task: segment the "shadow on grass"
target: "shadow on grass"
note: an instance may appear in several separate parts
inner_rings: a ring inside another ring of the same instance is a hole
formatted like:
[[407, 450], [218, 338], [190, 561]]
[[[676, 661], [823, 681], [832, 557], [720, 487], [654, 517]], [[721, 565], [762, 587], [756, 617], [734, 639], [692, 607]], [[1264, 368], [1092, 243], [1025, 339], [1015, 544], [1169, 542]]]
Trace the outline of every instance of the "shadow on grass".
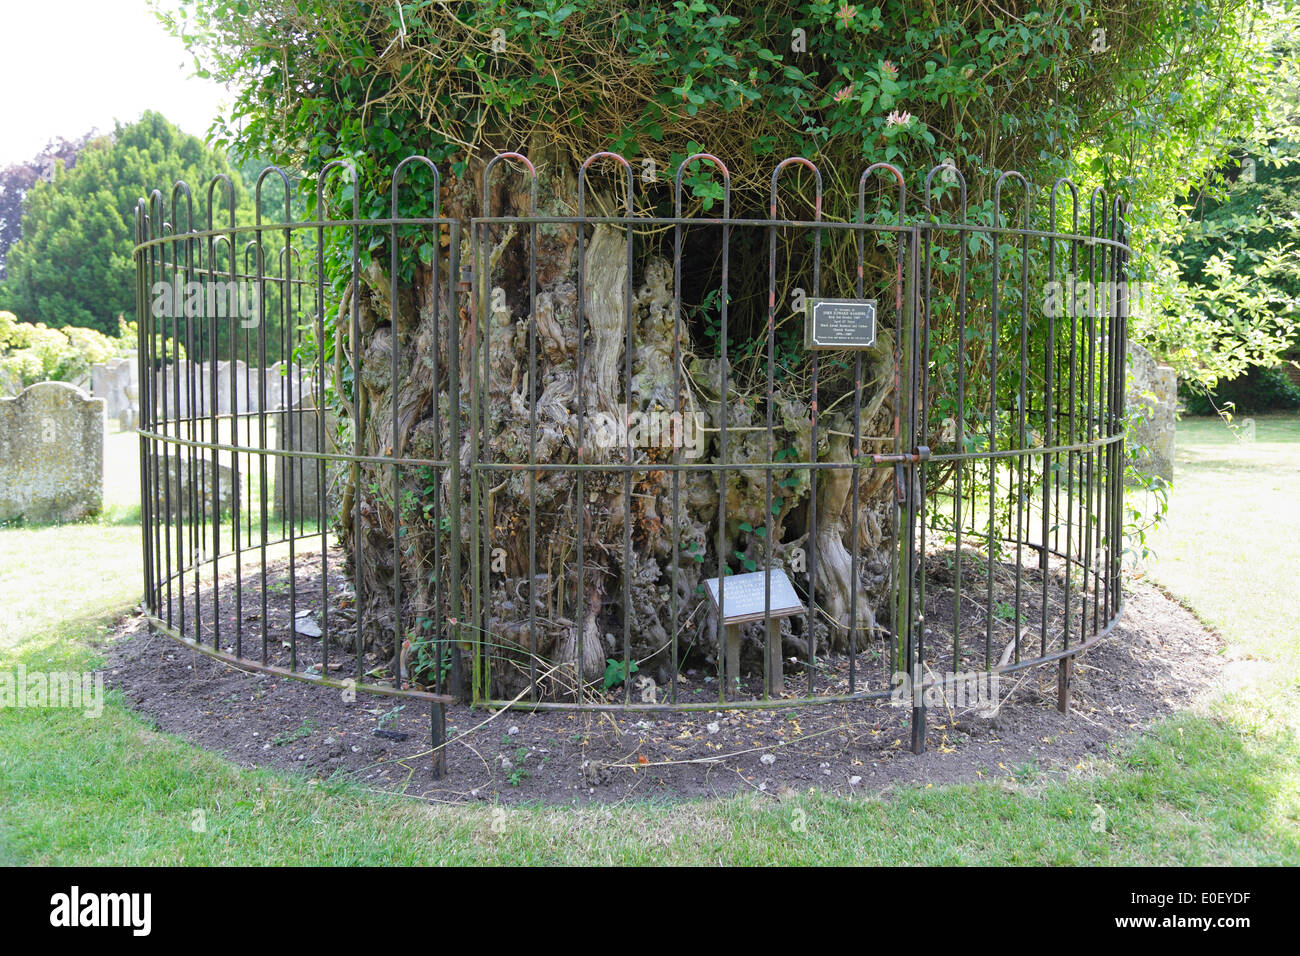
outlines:
[[119, 526], [139, 526], [141, 518], [141, 506], [137, 503], [128, 505], [111, 505], [96, 514], [73, 521], [29, 521], [23, 518], [14, 519], [0, 523], [0, 530], [37, 530], [68, 527]]
[[1300, 858], [1300, 832], [1295, 819], [1294, 767], [1300, 762], [1300, 744], [1292, 727], [1283, 725], [1263, 734], [1237, 719], [1183, 714], [1156, 724], [1124, 753], [1117, 763], [1129, 773], [1115, 775], [1115, 793], [1164, 804], [1183, 820], [1189, 841], [1212, 835], [1226, 844], [1246, 843], [1260, 853], [1264, 861], [1294, 865]]

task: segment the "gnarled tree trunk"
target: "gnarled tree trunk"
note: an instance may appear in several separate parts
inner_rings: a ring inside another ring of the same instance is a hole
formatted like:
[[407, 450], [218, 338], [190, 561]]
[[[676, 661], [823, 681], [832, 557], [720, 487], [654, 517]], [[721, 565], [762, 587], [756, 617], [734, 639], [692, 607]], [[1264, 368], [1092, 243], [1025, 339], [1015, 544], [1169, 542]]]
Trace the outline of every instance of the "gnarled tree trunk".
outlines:
[[[512, 696], [527, 683], [530, 648], [542, 671], [561, 663], [548, 689], [572, 697], [576, 669], [588, 683], [603, 675], [606, 658], [621, 658], [625, 622], [640, 670], [667, 682], [674, 632], [684, 659], [716, 657], [720, 635], [701, 585], [725, 563], [733, 572], [767, 564], [767, 535], [756, 532], [769, 516], [766, 470], [744, 466], [771, 460], [764, 395], [721, 394], [721, 357], [686, 318], [691, 306], [662, 250], [638, 236], [629, 285], [626, 231], [617, 224], [539, 224], [536, 228], [536, 297], [529, 313], [530, 225], [518, 223], [488, 234], [489, 274], [475, 280], [488, 301], [486, 329], [462, 294], [460, 314], [450, 314], [445, 259], [434, 299], [433, 267], [420, 266], [412, 285], [398, 290], [398, 328], [390, 326], [389, 277], [377, 268], [361, 283], [361, 341], [348, 344], [360, 364], [358, 403], [363, 410], [362, 443], [365, 454], [460, 460], [465, 481], [455, 490], [448, 471], [404, 467], [395, 488], [390, 465], [360, 465], [350, 490], [360, 501], [360, 526], [342, 516], [343, 537], [350, 554], [359, 534], [362, 561], [352, 569], [363, 597], [363, 642], [381, 661], [392, 659], [395, 625], [421, 647], [447, 614], [449, 588], [457, 588], [468, 611], [475, 586], [469, 552], [476, 520], [487, 537], [488, 586], [481, 595], [486, 633], [470, 632], [495, 644], [494, 695]], [[817, 477], [817, 530], [810, 536], [810, 472], [791, 466], [812, 456], [810, 396], [787, 383], [774, 392], [775, 448], [795, 450], [773, 474], [770, 565], [784, 567], [805, 596], [815, 567], [817, 649], [848, 649], [850, 604], [856, 591], [859, 651], [887, 610], [893, 484], [889, 469], [863, 469], [854, 513], [849, 469], [824, 471]], [[680, 438], [699, 437], [699, 457], [679, 461], [720, 462], [720, 429], [726, 416], [728, 470], [681, 470], [674, 511], [673, 451], [660, 436], [633, 449], [631, 508], [621, 470], [474, 470], [470, 415], [477, 387], [485, 427], [478, 437], [477, 460], [505, 464], [540, 463], [614, 465], [627, 461], [624, 436], [610, 424], [681, 410]], [[894, 412], [892, 338], [884, 334], [879, 348], [866, 354], [860, 430], [868, 454], [892, 431]], [[540, 148], [532, 154], [538, 169], [538, 209], [542, 214], [575, 215], [577, 173], [564, 158]], [[849, 461], [852, 397], [818, 422], [818, 461]], [[492, 216], [528, 214], [528, 183], [504, 170], [493, 175]], [[482, 191], [481, 178], [450, 184], [444, 194], [445, 214], [467, 222]], [[808, 654], [807, 622], [799, 617], [780, 621], [787, 654]], [[459, 335], [459, 395], [448, 394], [449, 334]], [[682, 291], [681, 368], [674, 367], [674, 296]], [[717, 554], [720, 497], [726, 501], [725, 554]], [[461, 527], [447, 527], [452, 495], [461, 494]], [[450, 547], [461, 548], [461, 580], [450, 581]], [[762, 645], [762, 622], [745, 628], [753, 653]], [[399, 568], [394, 566], [395, 511], [402, 525]], [[471, 508], [469, 483], [482, 478], [479, 512]], [[451, 448], [452, 416], [460, 416], [462, 443]], [[584, 295], [581, 375], [579, 364], [579, 293]], [[402, 622], [393, 601], [398, 574], [402, 582]], [[583, 229], [585, 276], [579, 276], [579, 228]], [[399, 343], [399, 371], [394, 381], [391, 350]], [[855, 528], [858, 582], [851, 580]], [[432, 671], [414, 666], [414, 678], [427, 681]], [[630, 313], [633, 349], [626, 356]], [[536, 545], [530, 574], [530, 530]]]

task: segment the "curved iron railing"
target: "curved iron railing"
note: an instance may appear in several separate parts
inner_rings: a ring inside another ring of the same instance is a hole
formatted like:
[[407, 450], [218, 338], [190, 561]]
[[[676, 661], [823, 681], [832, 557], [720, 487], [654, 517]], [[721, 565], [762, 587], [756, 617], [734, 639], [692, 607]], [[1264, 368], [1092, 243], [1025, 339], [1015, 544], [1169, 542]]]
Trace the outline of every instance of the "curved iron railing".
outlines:
[[[254, 223], [236, 223], [234, 186], [222, 176], [207, 186], [204, 223], [185, 183], [139, 201], [137, 246], [145, 606], [153, 626], [195, 649], [233, 663], [339, 688], [415, 698], [432, 704], [435, 744], [441, 743], [443, 707], [458, 697], [486, 707], [642, 711], [794, 706], [895, 697], [912, 708], [912, 748], [924, 748], [926, 709], [1000, 674], [1056, 662], [1061, 710], [1068, 709], [1071, 660], [1111, 632], [1120, 613], [1127, 235], [1122, 202], [1060, 180], [1044, 194], [1017, 173], [1002, 174], [972, 207], [965, 178], [949, 165], [928, 172], [915, 202], [902, 170], [876, 163], [857, 179], [856, 207], [827, 208], [821, 170], [802, 157], [775, 166], [765, 217], [735, 216], [727, 167], [705, 153], [684, 162], [655, 209], [623, 157], [598, 153], [580, 167], [576, 211], [539, 206], [537, 171], [513, 152], [487, 163], [477, 217], [442, 215], [442, 178], [429, 160], [413, 156], [393, 170], [387, 217], [361, 216], [356, 170], [334, 162], [316, 176], [316, 219], [295, 219], [291, 178], [272, 167], [257, 180]], [[797, 351], [790, 332], [807, 319], [777, 304], [832, 298], [875, 329], [871, 347]], [[652, 371], [672, 440], [634, 444], [631, 419], [653, 410], [638, 393]], [[371, 428], [366, 401], [390, 402], [395, 383], [420, 379], [424, 400], [380, 430]], [[713, 206], [692, 202], [684, 171], [714, 170]], [[538, 385], [560, 365], [573, 381], [557, 412]], [[566, 240], [574, 245], [570, 273], [541, 275], [539, 261]], [[623, 400], [613, 418], [591, 376], [612, 376]], [[514, 208], [493, 216], [506, 176], [521, 178]], [[573, 426], [559, 445], [538, 446], [555, 415]], [[589, 180], [613, 164], [619, 189], [597, 195]], [[596, 326], [599, 309], [624, 315], [615, 340]], [[273, 187], [285, 221], [263, 223], [260, 210]], [[690, 414], [700, 427], [698, 461], [682, 439]], [[493, 524], [507, 488], [513, 527]], [[802, 203], [813, 218], [779, 217], [780, 206]], [[327, 185], [351, 204], [331, 217]], [[616, 284], [591, 280], [617, 257]], [[382, 560], [388, 583], [356, 571]], [[580, 517], [580, 530], [559, 522], [565, 507]], [[591, 673], [592, 641], [605, 673]]]

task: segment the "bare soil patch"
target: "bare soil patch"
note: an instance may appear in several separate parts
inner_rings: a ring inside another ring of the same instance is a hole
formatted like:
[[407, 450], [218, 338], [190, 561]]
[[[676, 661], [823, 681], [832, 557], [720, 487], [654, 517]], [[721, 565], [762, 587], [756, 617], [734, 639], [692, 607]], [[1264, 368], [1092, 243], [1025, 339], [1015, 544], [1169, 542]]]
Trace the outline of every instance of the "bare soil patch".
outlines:
[[[924, 755], [910, 753], [910, 709], [881, 701], [764, 711], [718, 710], [678, 714], [494, 713], [458, 705], [447, 707], [447, 776], [432, 779], [429, 705], [361, 694], [350, 704], [340, 692], [288, 679], [243, 671], [193, 652], [147, 628], [139, 617], [124, 622], [107, 645], [106, 682], [159, 729], [224, 755], [240, 766], [270, 766], [324, 780], [346, 778], [366, 787], [444, 802], [478, 801], [572, 803], [686, 799], [755, 790], [777, 794], [789, 789], [878, 793], [902, 785], [988, 780], [1070, 770], [1120, 738], [1189, 705], [1221, 677], [1220, 643], [1188, 611], [1148, 584], [1135, 583], [1127, 594], [1124, 616], [1112, 636], [1082, 657], [1075, 666], [1072, 712], [1063, 716], [1056, 710], [1056, 666], [1036, 668], [1002, 677], [997, 715], [930, 709]], [[293, 616], [272, 602], [267, 612], [283, 630]], [[313, 654], [308, 640], [299, 637], [299, 667]], [[685, 680], [705, 682], [707, 673], [688, 671]], [[799, 673], [788, 675], [788, 685], [802, 691]], [[243, 610], [260, 615], [260, 602], [249, 602]]]

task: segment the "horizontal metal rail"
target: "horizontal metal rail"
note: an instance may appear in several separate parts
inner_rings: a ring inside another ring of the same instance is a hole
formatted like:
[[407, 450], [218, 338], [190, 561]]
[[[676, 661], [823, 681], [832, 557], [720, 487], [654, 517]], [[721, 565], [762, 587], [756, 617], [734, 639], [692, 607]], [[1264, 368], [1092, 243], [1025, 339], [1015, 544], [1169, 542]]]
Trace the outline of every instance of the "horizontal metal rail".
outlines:
[[[136, 239], [144, 603], [152, 627], [190, 649], [235, 667], [321, 686], [428, 702], [437, 753], [447, 705], [559, 711], [666, 713], [840, 705], [889, 699], [898, 674], [922, 692], [954, 686], [956, 672], [1004, 674], [1058, 664], [1058, 706], [1069, 709], [1070, 662], [1112, 634], [1121, 618], [1128, 231], [1126, 201], [1058, 180], [1046, 194], [1012, 171], [996, 179], [990, 208], [969, 209], [965, 179], [948, 164], [915, 178], [884, 162], [866, 168], [854, 194], [826, 197], [818, 165], [800, 156], [776, 164], [768, 198], [733, 193], [726, 165], [708, 153], [686, 158], [671, 183], [638, 185], [625, 158], [597, 153], [578, 168], [576, 195], [550, 196], [527, 157], [506, 152], [484, 165], [481, 196], [460, 218], [443, 215], [441, 172], [421, 156], [392, 171], [388, 216], [362, 217], [356, 169], [332, 162], [316, 178], [317, 216], [298, 218], [288, 178], [268, 170], [285, 187], [285, 221], [214, 224], [214, 180], [201, 229], [185, 183], [139, 202]], [[851, 349], [799, 351], [802, 300], [848, 302], [856, 316]], [[158, 284], [234, 282], [255, 285], [254, 315], [228, 314], [236, 296], [154, 315]], [[633, 438], [633, 415], [686, 415], [697, 437], [686, 454], [680, 418], [667, 439]], [[723, 197], [710, 211], [694, 207], [682, 175], [692, 162], [711, 167]], [[588, 180], [598, 162], [614, 170], [614, 214], [590, 214]], [[1064, 278], [1089, 285], [1089, 308], [1048, 311], [1045, 291]], [[926, 707], [911, 706], [912, 749], [925, 747]], [[350, 203], [326, 202], [330, 174], [354, 185]], [[248, 375], [276, 361], [293, 370], [278, 382]], [[318, 614], [320, 635], [298, 633], [298, 611]], [[789, 588], [782, 617], [772, 599], [778, 571]], [[615, 423], [616, 441], [596, 437], [597, 414]], [[686, 693], [688, 668], [718, 682]], [[737, 580], [764, 570], [756, 596]], [[639, 700], [632, 683], [649, 679], [658, 689]], [[791, 661], [799, 687], [782, 684]]]

